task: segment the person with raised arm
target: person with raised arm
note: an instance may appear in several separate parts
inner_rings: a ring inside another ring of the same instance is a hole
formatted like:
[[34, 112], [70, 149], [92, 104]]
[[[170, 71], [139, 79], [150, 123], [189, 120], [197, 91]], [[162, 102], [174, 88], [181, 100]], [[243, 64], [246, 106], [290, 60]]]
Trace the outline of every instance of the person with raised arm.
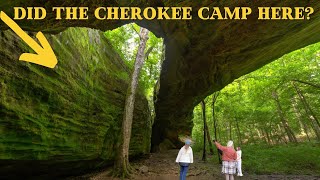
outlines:
[[233, 145], [233, 141], [228, 141], [227, 146], [222, 146], [221, 144], [214, 140], [214, 142], [217, 148], [222, 151], [222, 173], [225, 174], [226, 180], [234, 180], [234, 176], [232, 175], [236, 174], [236, 164], [237, 154], [235, 150]]

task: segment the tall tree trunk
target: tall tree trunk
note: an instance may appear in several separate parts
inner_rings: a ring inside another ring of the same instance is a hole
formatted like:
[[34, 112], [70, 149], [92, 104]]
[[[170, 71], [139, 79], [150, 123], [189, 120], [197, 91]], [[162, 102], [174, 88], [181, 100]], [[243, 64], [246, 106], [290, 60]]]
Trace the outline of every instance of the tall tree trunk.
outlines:
[[252, 125], [249, 125], [249, 129], [251, 129], [249, 131], [251, 139], [254, 145], [255, 144], [256, 144], [255, 138], [253, 132], [252, 132], [255, 127], [253, 126], [255, 125], [250, 126]]
[[[203, 119], [204, 123], [204, 127], [206, 132], [206, 136], [208, 141], [210, 153], [213, 154], [214, 154], [213, 149], [212, 139], [211, 138], [209, 129], [207, 123], [206, 118], [207, 120], [206, 115]], [[201, 101], [203, 112], [204, 110], [204, 114], [205, 116], [206, 106], [206, 105], [204, 101]]]
[[238, 137], [239, 144], [242, 145], [242, 141], [241, 134], [239, 126], [239, 123], [236, 117], [235, 122], [236, 120], [236, 125]]
[[139, 74], [144, 62], [145, 58], [145, 53], [146, 43], [149, 37], [148, 38], [149, 31], [146, 29], [141, 27], [139, 35], [140, 37], [140, 41], [136, 57], [134, 69], [133, 73], [131, 77], [131, 81], [128, 87], [125, 104], [124, 113], [122, 124], [122, 132], [121, 143], [118, 151], [117, 158], [115, 163], [114, 176], [126, 177], [130, 176], [131, 170], [129, 163], [129, 147], [131, 135], [132, 124], [135, 99], [136, 89], [138, 84], [139, 78]]
[[[217, 133], [218, 129], [217, 118], [215, 116], [215, 103], [220, 93], [219, 91], [212, 94], [212, 116], [214, 124], [214, 137], [216, 141], [220, 140], [220, 130], [219, 133], [219, 138], [218, 140]], [[220, 165], [222, 163], [221, 156], [218, 149], [217, 150], [217, 154]]]
[[307, 138], [310, 143], [310, 138], [308, 133], [308, 129], [307, 125], [303, 120], [301, 116], [301, 114], [298, 109], [297, 106], [297, 102], [296, 98], [292, 98], [291, 100], [292, 102], [292, 106], [294, 110], [296, 116], [300, 124], [300, 125], [302, 128], [307, 137]]
[[222, 131], [220, 126], [217, 126], [217, 140], [222, 141], [223, 137], [222, 132], [220, 131]]
[[270, 135], [270, 136], [272, 140], [273, 144], [279, 144], [278, 138], [276, 138], [276, 134], [275, 136], [271, 130]]
[[205, 121], [206, 127], [205, 125], [206, 129], [206, 133], [209, 146], [210, 153], [211, 155], [214, 154], [212, 140], [211, 138], [209, 129], [207, 124]]
[[278, 124], [278, 127], [277, 125], [279, 133], [278, 134], [279, 141], [281, 142], [281, 141], [285, 143], [286, 145], [288, 142], [286, 136], [286, 134], [283, 127], [282, 129], [280, 124]]
[[272, 143], [269, 133], [267, 129], [263, 129], [266, 135], [267, 140], [269, 145], [272, 145]]
[[[237, 134], [238, 140], [238, 142], [241, 146], [242, 144], [241, 131], [240, 131], [238, 119], [236, 118], [235, 117], [236, 127]], [[238, 81], [238, 89], [240, 93], [239, 95], [242, 100], [242, 96], [243, 94], [241, 81]], [[242, 105], [242, 101], [238, 102]]]
[[202, 109], [203, 125], [203, 134], [204, 132], [203, 137], [203, 153], [202, 160], [205, 161], [206, 161], [206, 141], [207, 129], [206, 125], [207, 127], [206, 118], [206, 108], [204, 100], [202, 100], [201, 103]]
[[319, 141], [320, 141], [320, 124], [317, 118], [309, 105], [306, 100], [302, 92], [301, 91], [293, 81], [292, 83], [303, 105], [307, 115], [310, 120], [315, 133]]
[[220, 92], [216, 92], [212, 94], [212, 116], [214, 124], [214, 134], [215, 140], [219, 140], [217, 138], [217, 118], [215, 116], [215, 103], [217, 99], [217, 96], [218, 98]]
[[256, 131], [258, 135], [258, 139], [260, 140], [261, 138], [261, 134], [258, 126], [256, 129]]
[[288, 137], [290, 142], [292, 142], [296, 143], [297, 141], [297, 140], [293, 132], [289, 126], [287, 119], [286, 119], [283, 111], [279, 101], [278, 95], [276, 91], [275, 90], [272, 94], [273, 97], [277, 105], [277, 108], [280, 119], [286, 133]]
[[265, 132], [263, 128], [260, 128], [259, 132], [261, 132], [261, 134], [266, 144], [270, 144], [268, 142], [268, 140], [266, 136]]
[[232, 123], [233, 122], [229, 121], [229, 140], [232, 140]]

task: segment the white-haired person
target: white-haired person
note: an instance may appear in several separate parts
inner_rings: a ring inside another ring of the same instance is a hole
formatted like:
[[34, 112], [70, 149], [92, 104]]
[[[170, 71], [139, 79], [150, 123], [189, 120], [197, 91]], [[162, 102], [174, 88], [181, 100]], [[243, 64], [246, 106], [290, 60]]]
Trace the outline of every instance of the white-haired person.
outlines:
[[180, 150], [177, 156], [176, 161], [180, 166], [180, 180], [186, 180], [186, 178], [188, 170], [190, 164], [193, 163], [193, 152], [191, 146], [190, 148], [191, 142], [191, 141], [192, 140], [188, 139], [186, 141], [185, 139], [185, 144]]
[[234, 174], [236, 174], [236, 164], [237, 154], [235, 150], [233, 145], [233, 141], [228, 141], [227, 146], [222, 146], [221, 144], [214, 140], [216, 147], [222, 151], [222, 173], [225, 174], [226, 180], [234, 180]]

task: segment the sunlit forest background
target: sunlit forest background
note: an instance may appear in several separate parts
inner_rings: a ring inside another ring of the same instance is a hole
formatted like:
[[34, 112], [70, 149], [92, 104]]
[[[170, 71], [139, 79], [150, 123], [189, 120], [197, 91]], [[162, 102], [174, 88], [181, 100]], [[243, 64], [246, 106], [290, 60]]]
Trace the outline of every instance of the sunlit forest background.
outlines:
[[[319, 122], [320, 112], [320, 99], [319, 95], [320, 91], [320, 42], [296, 51], [292, 52], [261, 68], [236, 80], [221, 90], [208, 97], [203, 101], [205, 105], [205, 112], [209, 135], [225, 144], [229, 139], [234, 141], [236, 145], [242, 147], [243, 155], [243, 162], [246, 170], [250, 170], [259, 173], [270, 173], [274, 172], [289, 173], [310, 173], [313, 171], [319, 171], [320, 153], [319, 143], [320, 139], [320, 126]], [[203, 147], [203, 129], [204, 125], [203, 116], [203, 109], [200, 103], [194, 110], [194, 126], [192, 136], [196, 142], [194, 146], [198, 151], [202, 151]]]

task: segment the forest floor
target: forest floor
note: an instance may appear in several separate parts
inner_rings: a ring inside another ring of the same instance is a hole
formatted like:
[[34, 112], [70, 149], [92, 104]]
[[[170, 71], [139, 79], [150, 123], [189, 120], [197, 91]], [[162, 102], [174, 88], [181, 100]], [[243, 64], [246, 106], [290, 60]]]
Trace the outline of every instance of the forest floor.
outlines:
[[[178, 150], [170, 150], [166, 152], [150, 154], [149, 158], [142, 159], [132, 162], [131, 165], [136, 169], [136, 173], [132, 177], [131, 179], [136, 180], [179, 180], [179, 167], [175, 160]], [[201, 160], [201, 155], [195, 155], [194, 163], [190, 167], [188, 173], [187, 180], [223, 180], [225, 176], [221, 174], [221, 166], [209, 161], [205, 163]], [[274, 174], [266, 175], [254, 175], [246, 173], [244, 168], [244, 177], [235, 177], [236, 180], [270, 180], [268, 179], [275, 180], [320, 180], [320, 176], [294, 175], [278, 175]], [[112, 168], [108, 168], [98, 172], [76, 177], [70, 179], [79, 179], [102, 180], [120, 180], [116, 178], [113, 178], [109, 175]], [[213, 158], [211, 155], [207, 158]]]

